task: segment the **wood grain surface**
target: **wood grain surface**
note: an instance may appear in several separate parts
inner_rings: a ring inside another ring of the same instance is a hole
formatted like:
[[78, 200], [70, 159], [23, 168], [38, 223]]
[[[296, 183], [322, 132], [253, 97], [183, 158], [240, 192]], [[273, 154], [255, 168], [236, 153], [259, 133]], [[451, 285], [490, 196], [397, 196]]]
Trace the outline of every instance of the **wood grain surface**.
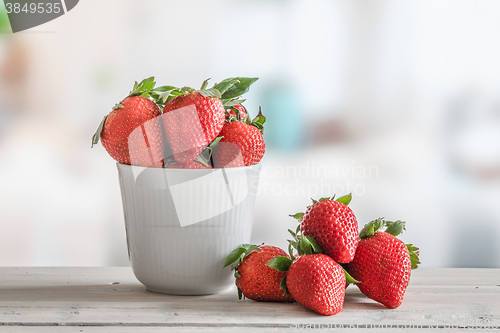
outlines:
[[248, 300], [239, 301], [234, 287], [221, 294], [200, 296], [174, 296], [150, 292], [136, 280], [129, 267], [2, 267], [0, 271], [0, 332], [200, 332], [236, 332], [236, 327], [242, 332], [282, 332], [314, 330], [331, 331], [367, 329], [371, 332], [403, 330], [407, 332], [437, 329], [441, 332], [469, 328], [493, 330], [500, 327], [500, 269], [420, 268], [414, 271], [402, 305], [396, 309], [390, 310], [362, 295], [354, 285], [347, 289], [343, 311], [333, 316], [323, 316], [312, 312], [295, 303], [267, 303]]

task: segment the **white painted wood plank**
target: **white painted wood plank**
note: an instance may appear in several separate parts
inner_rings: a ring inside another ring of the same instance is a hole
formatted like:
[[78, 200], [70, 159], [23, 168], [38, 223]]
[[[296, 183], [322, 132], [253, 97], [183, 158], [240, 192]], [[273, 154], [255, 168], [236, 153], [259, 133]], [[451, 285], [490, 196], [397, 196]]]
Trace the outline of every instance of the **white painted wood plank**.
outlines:
[[337, 328], [333, 329], [323, 328], [296, 328], [292, 327], [282, 328], [275, 328], [267, 327], [263, 328], [249, 327], [231, 327], [227, 328], [221, 327], [217, 328], [199, 327], [171, 327], [167, 328], [163, 327], [66, 327], [61, 327], [0, 327], [0, 333], [24, 333], [28, 332], [33, 333], [120, 333], [166, 333], [204, 333], [208, 332], [233, 333], [285, 333], [311, 331], [330, 332], [361, 332], [365, 331], [371, 333], [403, 332], [408, 333], [415, 333], [438, 332], [440, 333], [457, 332], [457, 329], [448, 329], [440, 328], [439, 330], [428, 328], [410, 328], [398, 327], [375, 329], [377, 328], [361, 329], [346, 328], [344, 329]]
[[317, 315], [296, 304], [261, 303], [248, 300], [238, 301], [235, 289], [218, 295], [200, 296], [175, 296], [150, 293], [134, 278], [130, 268], [0, 268], [0, 322], [14, 326], [0, 326], [0, 330], [25, 325], [67, 325], [72, 328], [84, 325], [108, 327], [151, 329], [191, 328], [195, 330], [213, 329], [218, 331], [240, 325], [249, 330], [286, 330], [312, 325], [326, 325], [333, 328], [346, 324], [357, 325], [419, 325], [429, 328], [439, 327], [444, 328], [448, 325], [479, 326], [489, 328], [500, 325], [500, 270], [492, 269], [420, 269], [415, 271], [403, 303], [399, 309], [390, 310], [363, 296], [355, 286], [349, 286], [343, 311], [335, 316], [328, 317]]

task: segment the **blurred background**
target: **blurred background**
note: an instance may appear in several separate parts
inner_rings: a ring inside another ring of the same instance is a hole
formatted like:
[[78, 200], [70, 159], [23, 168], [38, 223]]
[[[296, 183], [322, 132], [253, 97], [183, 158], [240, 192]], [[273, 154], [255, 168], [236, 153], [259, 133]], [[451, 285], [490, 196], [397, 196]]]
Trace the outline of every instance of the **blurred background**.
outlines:
[[[72, 11], [55, 20], [22, 33], [0, 33], [0, 265], [129, 266], [116, 165], [100, 144], [91, 149], [91, 138], [103, 116], [130, 91], [134, 82], [154, 75], [159, 85], [198, 86], [209, 76], [213, 83], [234, 76], [260, 77], [246, 96], [246, 106], [254, 117], [260, 105], [268, 119], [265, 136], [267, 147], [256, 206], [252, 241], [286, 247], [287, 229], [296, 227], [296, 221], [287, 215], [306, 210], [311, 198], [354, 193], [351, 205], [361, 226], [378, 217], [407, 220], [407, 230], [400, 238], [421, 248], [421, 267], [500, 267], [500, 86], [500, 19], [500, 2], [492, 0], [375, 1], [287, 0], [248, 1], [82, 0]], [[0, 27], [5, 30], [5, 11], [1, 9]]]

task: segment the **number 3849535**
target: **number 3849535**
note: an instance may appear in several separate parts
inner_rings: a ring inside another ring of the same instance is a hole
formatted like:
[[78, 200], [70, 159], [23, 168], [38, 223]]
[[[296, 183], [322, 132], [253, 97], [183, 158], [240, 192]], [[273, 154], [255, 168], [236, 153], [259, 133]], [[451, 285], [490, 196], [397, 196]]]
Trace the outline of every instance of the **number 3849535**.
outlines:
[[6, 11], [8, 14], [13, 13], [17, 14], [22, 12], [25, 13], [32, 13], [30, 14], [39, 13], [49, 13], [47, 14], [53, 13], [57, 14], [61, 12], [62, 8], [61, 7], [61, 3], [58, 2], [54, 3], [46, 2], [48, 3], [29, 3], [31, 4], [25, 3], [23, 4], [19, 3], [5, 3]]

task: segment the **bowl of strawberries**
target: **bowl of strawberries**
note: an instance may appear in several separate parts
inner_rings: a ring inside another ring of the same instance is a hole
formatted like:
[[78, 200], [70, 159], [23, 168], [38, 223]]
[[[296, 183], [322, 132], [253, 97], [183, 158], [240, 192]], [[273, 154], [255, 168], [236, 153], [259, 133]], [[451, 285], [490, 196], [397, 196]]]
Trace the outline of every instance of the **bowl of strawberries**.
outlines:
[[262, 132], [265, 119], [261, 112], [252, 119], [240, 98], [258, 78], [238, 77], [226, 79], [209, 88], [207, 79], [198, 90], [188, 87], [158, 86], [153, 77], [135, 83], [131, 92], [104, 117], [92, 139], [93, 145], [99, 142], [117, 163], [130, 263], [136, 277], [150, 291], [170, 294], [187, 295], [213, 294], [226, 290], [233, 283], [230, 268], [223, 268], [224, 259], [237, 245], [250, 242], [253, 223], [253, 216], [262, 158], [266, 150]]

